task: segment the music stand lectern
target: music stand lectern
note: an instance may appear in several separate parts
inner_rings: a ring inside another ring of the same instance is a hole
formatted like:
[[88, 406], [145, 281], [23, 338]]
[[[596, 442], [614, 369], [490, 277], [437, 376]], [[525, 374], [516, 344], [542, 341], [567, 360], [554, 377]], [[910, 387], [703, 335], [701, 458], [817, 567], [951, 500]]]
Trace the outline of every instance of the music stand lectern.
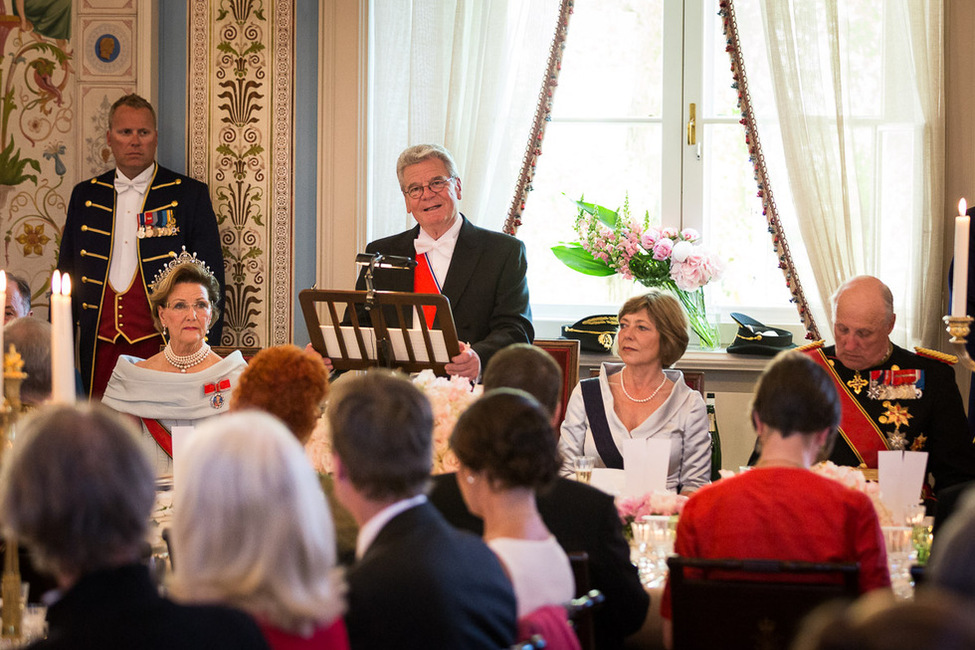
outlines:
[[[312, 345], [319, 353], [329, 357], [336, 370], [353, 370], [384, 366], [410, 372], [432, 369], [436, 374], [446, 375], [445, 364], [461, 351], [448, 299], [444, 295], [403, 292], [322, 290], [308, 289], [300, 291], [299, 298]], [[430, 329], [422, 315], [424, 306], [435, 306], [440, 329]], [[318, 303], [324, 303], [331, 324], [323, 325], [319, 317]], [[360, 321], [360, 315], [367, 305], [370, 323], [364, 326]], [[420, 314], [412, 328], [405, 323], [409, 314]], [[344, 305], [345, 320], [340, 319], [337, 305]], [[391, 325], [386, 319], [392, 313], [397, 321]]]

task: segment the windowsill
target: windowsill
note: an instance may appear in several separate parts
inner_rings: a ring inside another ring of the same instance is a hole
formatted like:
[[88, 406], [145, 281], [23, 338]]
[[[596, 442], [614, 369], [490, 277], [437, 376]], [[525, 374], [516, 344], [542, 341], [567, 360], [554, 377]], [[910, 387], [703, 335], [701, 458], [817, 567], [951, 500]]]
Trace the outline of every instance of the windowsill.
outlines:
[[[748, 355], [729, 354], [724, 348], [716, 350], [705, 350], [690, 348], [673, 367], [682, 370], [707, 371], [727, 371], [759, 374], [773, 358], [771, 357]], [[619, 357], [609, 353], [602, 353], [582, 352], [580, 356], [580, 367], [586, 368], [597, 367], [604, 362], [619, 362]]]

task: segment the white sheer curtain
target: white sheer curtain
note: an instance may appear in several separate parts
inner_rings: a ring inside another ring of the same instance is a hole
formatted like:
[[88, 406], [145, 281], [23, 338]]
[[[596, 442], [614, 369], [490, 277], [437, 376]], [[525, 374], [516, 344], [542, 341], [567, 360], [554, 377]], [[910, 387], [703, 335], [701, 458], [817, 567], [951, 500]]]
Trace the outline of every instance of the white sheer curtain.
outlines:
[[[769, 103], [776, 115], [758, 115], [761, 138], [781, 136], [784, 170], [771, 170], [773, 189], [787, 183], [792, 205], [779, 207], [794, 215], [820, 296], [826, 306], [830, 295], [846, 278], [865, 273], [878, 276], [893, 289], [898, 318], [894, 339], [901, 344], [922, 342], [932, 346], [937, 339], [941, 307], [941, 280], [943, 229], [943, 177], [942, 0], [860, 0], [854, 3], [835, 0], [735, 0], [739, 26], [760, 23], [764, 29], [739, 29], [748, 74], [767, 66], [771, 80]], [[746, 60], [761, 56], [767, 59], [756, 66]]]
[[454, 154], [462, 181], [462, 211], [473, 223], [500, 231], [513, 195], [558, 18], [559, 0], [386, 0], [375, 3], [371, 23], [370, 134], [369, 138], [370, 220], [367, 231], [370, 239], [402, 231], [414, 224], [406, 209], [395, 175], [396, 158], [406, 146], [423, 143], [440, 143]]

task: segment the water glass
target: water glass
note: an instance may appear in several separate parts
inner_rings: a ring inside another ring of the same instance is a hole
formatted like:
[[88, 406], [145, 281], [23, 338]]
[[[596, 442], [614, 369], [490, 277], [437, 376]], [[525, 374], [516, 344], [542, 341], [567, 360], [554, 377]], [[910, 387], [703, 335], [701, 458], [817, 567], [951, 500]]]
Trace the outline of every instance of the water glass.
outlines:
[[575, 477], [578, 482], [589, 484], [591, 482], [592, 470], [594, 469], [596, 458], [591, 456], [580, 456], [573, 459], [573, 466], [575, 473]]
[[904, 599], [910, 598], [913, 594], [913, 589], [911, 584], [910, 569], [916, 557], [913, 541], [913, 526], [882, 526], [886, 548], [888, 564], [892, 586], [895, 596]]

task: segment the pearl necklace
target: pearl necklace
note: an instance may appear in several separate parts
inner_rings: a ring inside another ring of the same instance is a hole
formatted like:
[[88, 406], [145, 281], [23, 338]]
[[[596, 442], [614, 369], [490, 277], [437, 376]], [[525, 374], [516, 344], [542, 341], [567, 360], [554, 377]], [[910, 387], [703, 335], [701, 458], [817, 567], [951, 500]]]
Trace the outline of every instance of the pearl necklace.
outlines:
[[211, 349], [209, 345], [204, 341], [199, 350], [188, 355], [182, 356], [178, 355], [172, 350], [170, 341], [164, 349], [164, 355], [166, 359], [170, 364], [179, 369], [181, 373], [186, 373], [187, 369], [199, 364], [206, 359], [209, 354]]
[[625, 388], [624, 379], [624, 372], [620, 371], [620, 385], [624, 394], [630, 401], [638, 403], [645, 403], [651, 401], [656, 396], [666, 383], [667, 379], [666, 374], [664, 374], [662, 382], [658, 386], [651, 394], [649, 397], [642, 399], [637, 399], [631, 396]]

